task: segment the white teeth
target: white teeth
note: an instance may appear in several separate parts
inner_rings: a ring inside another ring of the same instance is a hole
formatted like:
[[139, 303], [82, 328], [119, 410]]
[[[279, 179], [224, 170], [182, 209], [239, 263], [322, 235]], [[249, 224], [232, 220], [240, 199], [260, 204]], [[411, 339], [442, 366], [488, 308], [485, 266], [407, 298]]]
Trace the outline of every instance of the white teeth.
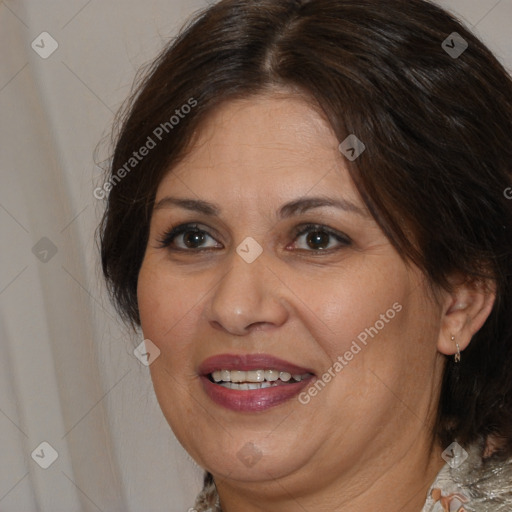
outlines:
[[279, 378], [279, 372], [275, 370], [266, 370], [265, 373], [265, 379], [270, 382], [275, 381]]
[[231, 382], [237, 383], [244, 382], [246, 379], [246, 372], [244, 371], [231, 371]]
[[262, 389], [270, 387], [274, 387], [276, 384], [264, 381], [260, 383], [241, 383], [225, 382], [221, 382], [218, 384], [229, 389], [238, 390], [253, 390]]
[[255, 371], [247, 371], [246, 374], [246, 380], [249, 382], [263, 382], [265, 379], [265, 371], [261, 370], [257, 370]]
[[235, 389], [246, 390], [267, 388], [272, 386], [279, 385], [278, 380], [283, 383], [290, 382], [299, 382], [312, 375], [308, 373], [302, 375], [298, 374], [293, 375], [289, 372], [285, 372], [271, 369], [273, 370], [253, 370], [247, 371], [231, 370], [218, 370], [211, 373], [213, 381], [229, 389]]

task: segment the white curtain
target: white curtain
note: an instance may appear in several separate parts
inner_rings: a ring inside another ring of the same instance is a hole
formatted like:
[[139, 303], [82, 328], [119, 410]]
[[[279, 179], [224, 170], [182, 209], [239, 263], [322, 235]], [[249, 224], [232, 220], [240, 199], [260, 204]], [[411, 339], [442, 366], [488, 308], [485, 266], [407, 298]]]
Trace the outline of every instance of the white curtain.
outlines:
[[[93, 156], [96, 145], [109, 131], [115, 112], [128, 93], [136, 70], [151, 58], [193, 12], [206, 5], [206, 1], [176, 0], [5, 0], [0, 3], [0, 258], [0, 512], [150, 511], [187, 512], [202, 484], [202, 473], [175, 440], [159, 408], [153, 392], [149, 372], [132, 354], [142, 338], [121, 325], [108, 301], [101, 280], [94, 233], [104, 204], [93, 196], [93, 189], [102, 182], [100, 169], [95, 166]], [[512, 0], [446, 0], [441, 3], [461, 15], [509, 67], [512, 62], [510, 31]]]

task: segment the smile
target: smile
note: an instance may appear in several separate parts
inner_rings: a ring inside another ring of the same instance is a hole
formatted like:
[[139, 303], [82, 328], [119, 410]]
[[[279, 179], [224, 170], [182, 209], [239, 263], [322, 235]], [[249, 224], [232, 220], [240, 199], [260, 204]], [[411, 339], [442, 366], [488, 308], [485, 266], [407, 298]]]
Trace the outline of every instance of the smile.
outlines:
[[298, 394], [314, 377], [313, 371], [265, 354], [252, 354], [238, 355], [224, 354], [209, 358], [201, 364], [198, 370], [205, 392], [210, 399], [218, 405], [231, 410], [241, 412], [259, 412], [286, 402]]

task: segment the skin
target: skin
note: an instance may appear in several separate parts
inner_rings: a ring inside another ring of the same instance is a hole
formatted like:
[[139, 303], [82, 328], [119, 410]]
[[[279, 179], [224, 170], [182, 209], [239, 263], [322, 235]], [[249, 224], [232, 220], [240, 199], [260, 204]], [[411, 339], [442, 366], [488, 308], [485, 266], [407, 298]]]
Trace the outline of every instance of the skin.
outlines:
[[[224, 104], [206, 120], [188, 156], [160, 181], [155, 204], [167, 196], [198, 199], [217, 204], [221, 211], [217, 217], [169, 205], [153, 210], [149, 239], [137, 286], [142, 331], [162, 352], [149, 368], [160, 407], [179, 441], [200, 466], [213, 473], [224, 512], [284, 512], [300, 510], [359, 512], [366, 509], [388, 512], [421, 510], [430, 485], [444, 462], [430, 432], [436, 409], [445, 354], [455, 354], [454, 335], [462, 352], [491, 311], [494, 293], [457, 282], [453, 293], [436, 290], [435, 299], [422, 272], [403, 261], [368, 212], [348, 174], [347, 162], [338, 150], [339, 141], [324, 118], [308, 102], [283, 90]], [[196, 368], [208, 357], [222, 353], [267, 353], [312, 370], [321, 377], [365, 328], [372, 326], [396, 302], [403, 307], [306, 406], [296, 399], [259, 413], [233, 412], [212, 402], [203, 390]], [[322, 195], [352, 202], [362, 213], [323, 206], [281, 220], [276, 213], [284, 203], [301, 198]], [[170, 247], [163, 248], [159, 242], [170, 228], [191, 221], [207, 233], [195, 247], [211, 249], [202, 253], [185, 245], [186, 236], [178, 235]], [[351, 238], [349, 246], [333, 237], [308, 242], [308, 234], [295, 237], [292, 229], [307, 223], [319, 224]], [[250, 265], [237, 254], [236, 247], [249, 235], [259, 243], [264, 252]], [[249, 467], [236, 455], [245, 445], [259, 460]]]

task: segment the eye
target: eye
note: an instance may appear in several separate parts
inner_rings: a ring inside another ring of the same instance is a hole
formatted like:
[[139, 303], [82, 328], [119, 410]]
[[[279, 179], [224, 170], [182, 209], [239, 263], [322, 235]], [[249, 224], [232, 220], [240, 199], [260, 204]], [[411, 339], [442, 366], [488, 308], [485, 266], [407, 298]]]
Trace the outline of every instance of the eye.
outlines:
[[[171, 229], [165, 233], [162, 238], [158, 240], [159, 244], [158, 248], [167, 248], [174, 251], [196, 251], [217, 248], [215, 244], [208, 246], [203, 245], [208, 238], [214, 238], [204, 230], [200, 229], [198, 224], [182, 224]], [[301, 250], [305, 250], [309, 252], [330, 252], [338, 248], [330, 246], [334, 238], [338, 245], [344, 247], [350, 246], [352, 242], [348, 236], [321, 225], [315, 224], [309, 224], [304, 226], [300, 226], [295, 230], [294, 239], [308, 235], [305, 239], [306, 247], [295, 247]], [[180, 242], [176, 244], [176, 239]]]
[[350, 246], [352, 242], [348, 236], [321, 225], [313, 224], [309, 224], [298, 228], [294, 235], [297, 238], [307, 235], [305, 239], [306, 247], [298, 247], [302, 250], [309, 250], [309, 252], [316, 252], [336, 250], [336, 247], [329, 246], [333, 238], [342, 246]]
[[[208, 237], [214, 239], [205, 231], [200, 229], [197, 224], [183, 224], [171, 229], [164, 234], [162, 238], [158, 240], [159, 244], [159, 248], [166, 248], [174, 245], [171, 250], [181, 250], [185, 251], [189, 250], [200, 249], [200, 247]], [[180, 239], [181, 236], [181, 245], [174, 243], [176, 238]], [[209, 246], [208, 248], [212, 248], [216, 246]]]

